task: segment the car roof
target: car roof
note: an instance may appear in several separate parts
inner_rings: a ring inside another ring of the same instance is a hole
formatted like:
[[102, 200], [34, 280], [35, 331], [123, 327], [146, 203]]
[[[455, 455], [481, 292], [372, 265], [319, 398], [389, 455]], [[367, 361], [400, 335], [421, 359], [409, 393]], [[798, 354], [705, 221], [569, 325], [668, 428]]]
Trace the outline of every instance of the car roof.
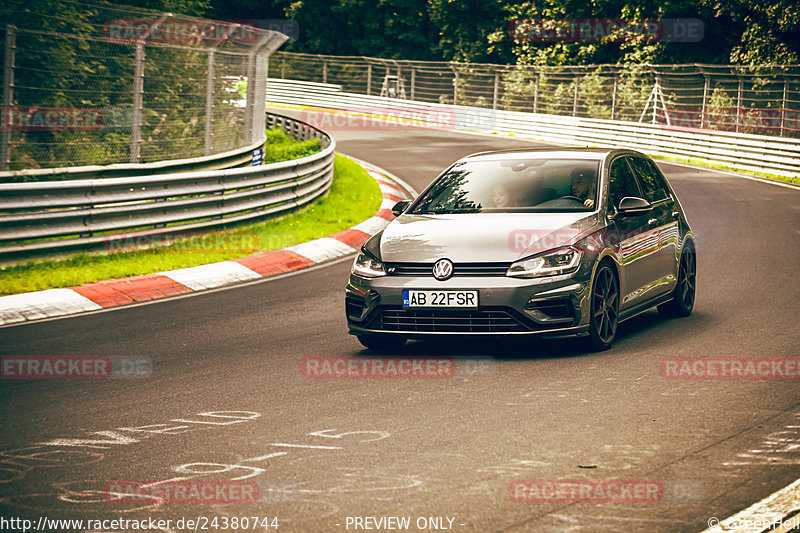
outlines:
[[611, 155], [619, 154], [644, 155], [633, 150], [625, 149], [593, 148], [526, 148], [524, 149], [510, 149], [506, 150], [481, 152], [469, 155], [461, 159], [461, 161], [478, 161], [499, 160], [518, 159], [522, 158], [531, 159], [580, 159], [598, 161], [602, 160]]

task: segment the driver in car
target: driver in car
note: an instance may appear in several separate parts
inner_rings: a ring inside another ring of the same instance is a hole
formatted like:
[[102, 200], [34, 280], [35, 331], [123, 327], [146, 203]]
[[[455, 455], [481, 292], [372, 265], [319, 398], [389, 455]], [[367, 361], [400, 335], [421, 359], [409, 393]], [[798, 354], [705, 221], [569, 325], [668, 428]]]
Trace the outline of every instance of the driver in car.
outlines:
[[594, 207], [594, 192], [595, 182], [593, 174], [590, 170], [582, 169], [574, 169], [571, 173], [571, 194], [583, 201], [583, 205], [587, 207]]

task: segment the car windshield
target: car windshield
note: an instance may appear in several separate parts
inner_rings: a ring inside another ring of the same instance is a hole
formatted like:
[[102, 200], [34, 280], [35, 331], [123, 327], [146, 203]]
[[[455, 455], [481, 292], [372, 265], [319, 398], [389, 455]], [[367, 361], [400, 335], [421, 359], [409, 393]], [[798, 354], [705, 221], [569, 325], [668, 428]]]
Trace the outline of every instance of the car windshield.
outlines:
[[416, 214], [472, 213], [479, 212], [556, 212], [593, 211], [596, 200], [599, 161], [582, 159], [549, 159], [540, 158], [467, 161], [456, 163], [429, 188], [415, 203], [409, 212]]

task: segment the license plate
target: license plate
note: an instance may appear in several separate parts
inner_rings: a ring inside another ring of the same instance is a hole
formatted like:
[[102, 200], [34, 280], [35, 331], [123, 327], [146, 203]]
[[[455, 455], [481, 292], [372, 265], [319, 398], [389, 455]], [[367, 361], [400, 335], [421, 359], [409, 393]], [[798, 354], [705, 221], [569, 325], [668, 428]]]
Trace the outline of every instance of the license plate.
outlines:
[[403, 307], [412, 307], [445, 308], [478, 308], [478, 291], [474, 290], [467, 290], [459, 291], [449, 290], [445, 291], [429, 290], [409, 290], [403, 290]]

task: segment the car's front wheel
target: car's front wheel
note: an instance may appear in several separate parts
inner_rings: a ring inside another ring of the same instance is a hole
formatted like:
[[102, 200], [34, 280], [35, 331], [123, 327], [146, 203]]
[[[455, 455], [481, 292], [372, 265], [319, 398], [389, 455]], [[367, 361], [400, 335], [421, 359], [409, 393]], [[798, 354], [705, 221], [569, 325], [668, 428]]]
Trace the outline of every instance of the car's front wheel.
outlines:
[[364, 347], [371, 349], [396, 349], [402, 347], [405, 343], [407, 339], [400, 335], [363, 334], [361, 335], [357, 335], [357, 338]]
[[618, 326], [619, 304], [619, 285], [616, 277], [611, 267], [607, 264], [601, 264], [598, 268], [593, 281], [591, 298], [588, 342], [590, 348], [599, 351], [609, 349], [615, 338]]
[[682, 317], [689, 316], [693, 310], [696, 292], [696, 259], [694, 248], [690, 246], [681, 253], [676, 286], [673, 293], [673, 297], [670, 301], [658, 306], [658, 310], [663, 316], [672, 317]]

